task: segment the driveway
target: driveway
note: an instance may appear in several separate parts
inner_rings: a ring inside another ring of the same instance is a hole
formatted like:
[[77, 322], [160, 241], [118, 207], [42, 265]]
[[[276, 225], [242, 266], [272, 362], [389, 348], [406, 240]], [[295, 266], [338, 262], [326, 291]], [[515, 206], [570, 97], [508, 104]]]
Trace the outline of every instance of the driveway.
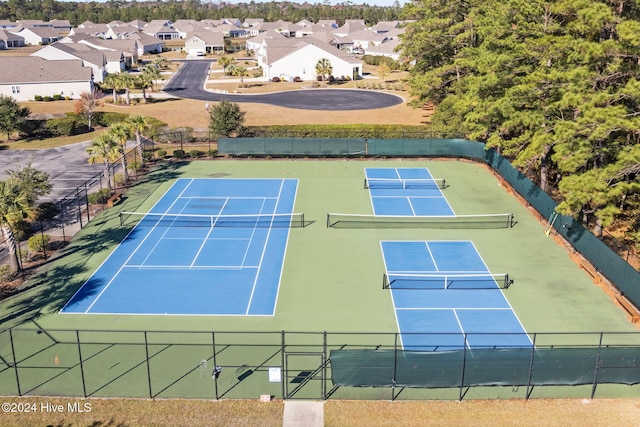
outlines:
[[401, 97], [388, 93], [364, 90], [344, 89], [326, 89], [328, 88], [287, 91], [263, 94], [220, 94], [207, 91], [203, 88], [207, 79], [211, 61], [194, 60], [192, 61], [184, 61], [182, 66], [165, 87], [164, 92], [177, 97], [217, 102], [223, 100], [239, 103], [245, 102], [252, 103], [260, 103], [289, 108], [311, 110], [364, 110], [385, 108], [400, 104], [405, 101]]

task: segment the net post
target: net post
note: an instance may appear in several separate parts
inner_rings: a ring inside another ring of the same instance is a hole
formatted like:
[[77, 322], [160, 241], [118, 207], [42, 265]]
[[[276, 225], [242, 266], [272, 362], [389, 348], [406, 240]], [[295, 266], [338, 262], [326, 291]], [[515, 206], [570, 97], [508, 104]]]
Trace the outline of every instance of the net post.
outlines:
[[300, 227], [303, 228], [305, 227], [305, 220], [304, 213], [301, 213], [301, 222]]
[[442, 182], [442, 187], [440, 188], [445, 189], [447, 187], [446, 182], [446, 181], [443, 177]]
[[391, 286], [390, 285], [387, 274], [385, 273], [383, 273], [382, 289], [387, 289]]
[[119, 217], [120, 226], [123, 226], [124, 224], [123, 216], [123, 212], [120, 212], [118, 213]]
[[327, 213], [326, 220], [326, 227], [329, 228], [330, 228], [330, 213]]
[[508, 226], [508, 228], [513, 228], [514, 224], [514, 215], [515, 214], [511, 213], [508, 220], [509, 221]]
[[364, 179], [364, 189], [368, 189], [369, 188], [368, 186], [368, 182], [366, 176]]

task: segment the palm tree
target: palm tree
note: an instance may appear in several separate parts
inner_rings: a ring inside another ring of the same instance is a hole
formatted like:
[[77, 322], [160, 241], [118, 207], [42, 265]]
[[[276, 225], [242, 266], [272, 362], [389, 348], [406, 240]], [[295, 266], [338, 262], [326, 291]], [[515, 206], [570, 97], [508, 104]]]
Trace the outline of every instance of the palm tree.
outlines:
[[0, 229], [6, 241], [10, 256], [11, 268], [13, 272], [19, 271], [21, 267], [17, 249], [17, 244], [11, 227], [19, 221], [27, 218], [31, 219], [35, 219], [37, 215], [37, 210], [32, 202], [28, 189], [21, 186], [18, 180], [10, 178], [8, 180], [0, 181]]
[[141, 69], [141, 72], [138, 77], [138, 82], [143, 92], [143, 98], [147, 99], [145, 89], [151, 88], [152, 90], [155, 86], [155, 81], [160, 79], [160, 73], [158, 69], [155, 65], [147, 65]]
[[120, 122], [112, 125], [107, 132], [116, 142], [120, 146], [121, 160], [123, 169], [124, 179], [126, 183], [129, 179], [128, 172], [127, 168], [128, 168], [126, 156], [127, 150], [127, 143], [130, 133], [129, 126], [122, 122]]
[[141, 138], [143, 134], [144, 134], [151, 130], [151, 123], [148, 117], [140, 115], [132, 115], [127, 119], [126, 124], [128, 125], [130, 132], [133, 132], [136, 138], [136, 145], [142, 164], [144, 164], [144, 149]]
[[223, 68], [223, 73], [225, 77], [226, 75], [226, 71], [228, 66], [234, 63], [234, 59], [233, 58], [226, 55], [223, 55], [218, 58], [218, 61]]
[[242, 86], [243, 82], [243, 78], [247, 75], [247, 71], [246, 68], [238, 66], [233, 66], [231, 69], [230, 74], [234, 76], [239, 76], [240, 78], [240, 83]]
[[122, 73], [118, 75], [117, 80], [120, 86], [118, 87], [125, 89], [125, 94], [126, 104], [130, 106], [130, 90], [135, 88], [136, 80], [133, 76], [128, 73]]
[[120, 87], [118, 80], [118, 76], [119, 75], [115, 74], [108, 73], [105, 78], [104, 81], [104, 85], [108, 88], [112, 88], [113, 98], [114, 105], [117, 101], [117, 91]]
[[329, 59], [325, 58], [322, 58], [317, 62], [316, 67], [316, 74], [322, 76], [322, 81], [326, 81], [332, 73], [333, 69]]
[[104, 163], [107, 181], [107, 186], [110, 191], [112, 189], [110, 169], [109, 164], [119, 158], [120, 152], [120, 148], [117, 141], [114, 138], [109, 132], [105, 132], [91, 141], [91, 145], [86, 150], [89, 156], [88, 163], [93, 164], [100, 162]]

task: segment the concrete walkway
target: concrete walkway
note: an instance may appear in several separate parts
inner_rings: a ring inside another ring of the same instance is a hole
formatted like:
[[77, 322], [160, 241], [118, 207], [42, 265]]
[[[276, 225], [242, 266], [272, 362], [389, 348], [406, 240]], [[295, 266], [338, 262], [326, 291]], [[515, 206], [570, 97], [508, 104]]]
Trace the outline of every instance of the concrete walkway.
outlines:
[[322, 427], [324, 423], [323, 410], [324, 402], [306, 401], [289, 401], [285, 401], [283, 420], [283, 427]]

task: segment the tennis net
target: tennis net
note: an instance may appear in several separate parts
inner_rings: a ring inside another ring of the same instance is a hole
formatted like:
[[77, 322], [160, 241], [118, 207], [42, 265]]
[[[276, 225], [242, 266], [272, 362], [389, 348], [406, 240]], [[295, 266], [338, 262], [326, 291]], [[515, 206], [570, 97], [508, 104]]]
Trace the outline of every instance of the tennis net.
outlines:
[[383, 275], [383, 289], [399, 289], [432, 290], [455, 289], [465, 290], [474, 289], [506, 289], [510, 287], [513, 281], [508, 274], [493, 274], [489, 273], [473, 274], [423, 274], [387, 273]]
[[352, 214], [327, 213], [327, 217], [326, 226], [333, 228], [368, 229], [401, 228], [448, 228], [471, 229], [475, 228], [479, 229], [510, 228], [515, 225], [514, 215], [510, 213], [500, 214], [466, 215], [444, 216], [402, 216], [380, 215]]
[[364, 188], [367, 189], [442, 189], [446, 188], [446, 183], [445, 179], [438, 178], [428, 179], [411, 179], [389, 178], [364, 178]]
[[304, 213], [274, 214], [253, 214], [219, 215], [175, 214], [151, 213], [129, 212], [120, 212], [120, 222], [121, 226], [130, 225], [135, 225], [143, 227], [224, 227], [249, 228], [301, 228], [305, 226]]

